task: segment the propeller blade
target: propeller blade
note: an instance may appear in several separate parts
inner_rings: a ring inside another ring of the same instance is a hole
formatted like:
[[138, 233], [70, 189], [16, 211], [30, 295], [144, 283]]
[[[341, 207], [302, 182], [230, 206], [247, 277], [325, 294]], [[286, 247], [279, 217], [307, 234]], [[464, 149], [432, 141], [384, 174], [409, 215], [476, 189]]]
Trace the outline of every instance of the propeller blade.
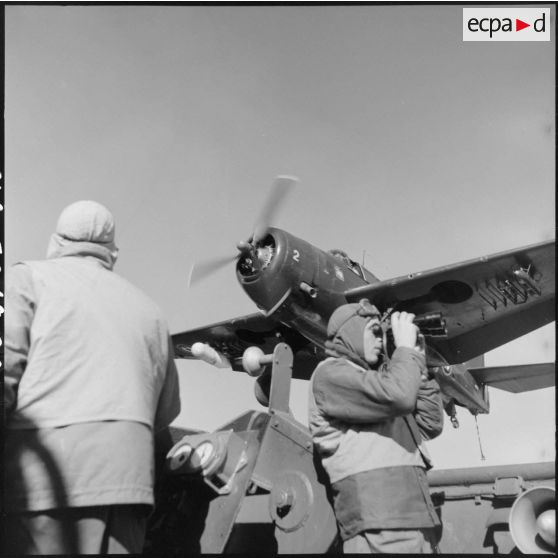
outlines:
[[200, 263], [194, 263], [190, 270], [188, 281], [188, 287], [207, 277], [221, 269], [237, 259], [240, 256], [237, 255], [233, 256], [227, 256], [205, 261]]
[[271, 223], [281, 204], [293, 186], [300, 182], [297, 177], [282, 175], [276, 177], [272, 185], [271, 191], [268, 198], [265, 203], [259, 216], [255, 223], [253, 235], [253, 244], [264, 238]]
[[297, 177], [284, 175], [280, 175], [275, 178], [272, 185], [270, 193], [255, 224], [251, 240], [238, 242], [237, 247], [239, 253], [233, 256], [229, 256], [212, 259], [199, 263], [194, 263], [190, 270], [188, 281], [188, 287], [207, 277], [216, 272], [230, 263], [237, 260], [244, 255], [249, 255], [253, 249], [254, 245], [265, 237], [273, 219], [286, 196], [294, 185], [300, 181]]

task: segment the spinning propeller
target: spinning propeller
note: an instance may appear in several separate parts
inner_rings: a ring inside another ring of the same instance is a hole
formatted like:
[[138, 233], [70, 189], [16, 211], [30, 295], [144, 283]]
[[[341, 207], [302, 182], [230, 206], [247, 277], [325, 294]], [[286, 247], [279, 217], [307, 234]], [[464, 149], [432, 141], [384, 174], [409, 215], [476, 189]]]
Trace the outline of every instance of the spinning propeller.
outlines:
[[194, 263], [190, 271], [188, 286], [189, 286], [209, 276], [232, 262], [237, 261], [240, 257], [252, 255], [252, 259], [256, 259], [256, 253], [259, 242], [265, 239], [270, 226], [281, 205], [293, 186], [299, 182], [298, 178], [290, 176], [285, 176], [281, 175], [276, 177], [272, 184], [271, 190], [254, 225], [252, 234], [247, 241], [239, 241], [237, 244], [238, 253], [233, 256], [228, 256], [215, 258], [198, 263]]

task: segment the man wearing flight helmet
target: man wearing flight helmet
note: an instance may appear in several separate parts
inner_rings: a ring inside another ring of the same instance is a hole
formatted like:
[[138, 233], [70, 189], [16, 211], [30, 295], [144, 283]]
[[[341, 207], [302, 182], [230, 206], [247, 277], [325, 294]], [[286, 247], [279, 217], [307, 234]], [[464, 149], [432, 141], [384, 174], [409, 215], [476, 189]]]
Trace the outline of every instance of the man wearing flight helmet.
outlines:
[[334, 311], [328, 325], [327, 358], [317, 366], [310, 383], [309, 406], [309, 422], [314, 444], [331, 483], [334, 509], [345, 553], [432, 553], [436, 547], [434, 530], [441, 525], [429, 494], [426, 472], [432, 465], [423, 440], [439, 436], [443, 426], [443, 406], [437, 382], [427, 378], [424, 349], [417, 342], [418, 328], [413, 324], [414, 314], [394, 312], [390, 317], [395, 349], [389, 360], [383, 353], [383, 333], [377, 308], [364, 299], [359, 303], [345, 304]]

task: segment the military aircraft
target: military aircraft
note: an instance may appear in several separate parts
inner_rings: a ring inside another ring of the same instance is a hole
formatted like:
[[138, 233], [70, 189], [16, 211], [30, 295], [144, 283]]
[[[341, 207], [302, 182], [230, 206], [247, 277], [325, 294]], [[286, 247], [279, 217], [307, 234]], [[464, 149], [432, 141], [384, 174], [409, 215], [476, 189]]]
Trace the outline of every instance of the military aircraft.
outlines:
[[[151, 518], [146, 554], [261, 553], [286, 554], [341, 552], [326, 477], [314, 453], [311, 432], [289, 412], [290, 378], [308, 379], [324, 352], [328, 319], [341, 304], [367, 299], [381, 311], [386, 359], [391, 355], [389, 316], [394, 311], [411, 311], [423, 336], [429, 370], [440, 384], [446, 410], [457, 427], [455, 404], [462, 405], [475, 415], [489, 410], [487, 385], [515, 392], [554, 385], [554, 363], [486, 368], [481, 363], [483, 353], [554, 320], [554, 240], [384, 281], [338, 250], [323, 251], [286, 231], [271, 226], [273, 216], [297, 179], [283, 176], [276, 179], [271, 194], [248, 240], [239, 242], [237, 255], [196, 265], [191, 274], [191, 283], [236, 260], [236, 277], [259, 311], [173, 335], [175, 357], [200, 359], [218, 367], [242, 371], [254, 376], [257, 401], [268, 407], [267, 412], [247, 411], [210, 433], [171, 432], [173, 446], [164, 457], [165, 468], [158, 481], [155, 511]], [[518, 547], [523, 552], [554, 552], [554, 544], [539, 540], [555, 528], [538, 527], [554, 507], [554, 464], [538, 463], [502, 467], [431, 471], [432, 496], [447, 527], [436, 535], [444, 551], [484, 553], [489, 546], [497, 553]]]
[[[488, 368], [467, 364], [495, 348], [555, 320], [555, 240], [547, 241], [429, 270], [385, 280], [381, 280], [341, 250], [324, 251], [284, 230], [270, 226], [273, 215], [297, 179], [280, 175], [274, 182], [271, 194], [249, 239], [237, 243], [236, 276], [241, 286], [258, 307], [258, 312], [172, 335], [176, 358], [200, 359], [219, 367], [228, 367], [257, 376], [255, 390], [258, 401], [266, 406], [269, 396], [270, 371], [261, 364], [261, 355], [271, 353], [278, 343], [287, 343], [294, 353], [293, 378], [308, 379], [319, 360], [323, 358], [328, 320], [334, 310], [345, 303], [367, 299], [383, 313], [384, 332], [389, 335], [388, 317], [392, 311], [411, 311], [426, 343], [427, 366], [440, 385], [446, 410], [454, 426], [458, 426], [455, 404], [465, 407], [474, 415], [489, 412], [488, 385], [514, 392], [530, 390], [555, 385], [554, 363]], [[191, 282], [196, 281], [234, 259], [228, 258], [199, 265], [192, 271]]]

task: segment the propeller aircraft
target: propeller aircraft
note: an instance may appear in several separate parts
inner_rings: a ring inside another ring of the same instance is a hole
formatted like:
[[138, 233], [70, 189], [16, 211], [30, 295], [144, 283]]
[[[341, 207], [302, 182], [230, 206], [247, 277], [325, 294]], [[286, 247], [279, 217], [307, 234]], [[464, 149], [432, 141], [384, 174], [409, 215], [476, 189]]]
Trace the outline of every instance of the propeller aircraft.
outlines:
[[218, 367], [227, 367], [256, 376], [255, 391], [258, 402], [268, 404], [270, 376], [269, 367], [261, 366], [262, 355], [271, 353], [278, 343], [287, 343], [294, 353], [293, 378], [308, 379], [318, 362], [323, 358], [328, 319], [339, 305], [366, 299], [382, 311], [384, 332], [389, 335], [388, 317], [392, 311], [406, 311], [416, 314], [415, 321], [425, 339], [427, 366], [440, 385], [446, 411], [457, 428], [455, 404], [467, 408], [473, 415], [489, 412], [488, 385], [513, 392], [527, 391], [555, 385], [554, 363], [488, 368], [476, 365], [486, 352], [553, 321], [555, 317], [555, 240], [547, 241], [429, 270], [384, 280], [380, 279], [341, 250], [324, 251], [282, 229], [270, 226], [274, 213], [298, 179], [285, 175], [275, 179], [270, 197], [265, 205], [249, 239], [238, 243], [236, 256], [205, 263], [193, 268], [190, 278], [191, 284], [231, 262], [236, 260], [236, 276], [241, 286], [258, 308], [258, 312], [172, 335], [176, 358], [200, 359]]

